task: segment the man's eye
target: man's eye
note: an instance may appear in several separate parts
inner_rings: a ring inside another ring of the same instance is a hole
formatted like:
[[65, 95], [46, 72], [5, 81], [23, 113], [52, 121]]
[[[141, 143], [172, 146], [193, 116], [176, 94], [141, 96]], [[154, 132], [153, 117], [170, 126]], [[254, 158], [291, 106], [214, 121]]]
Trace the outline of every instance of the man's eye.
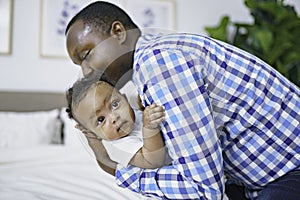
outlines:
[[97, 121], [97, 124], [100, 125], [104, 122], [105, 118], [106, 117], [99, 117]]
[[114, 109], [118, 107], [119, 105], [119, 101], [113, 101], [112, 104], [112, 109]]

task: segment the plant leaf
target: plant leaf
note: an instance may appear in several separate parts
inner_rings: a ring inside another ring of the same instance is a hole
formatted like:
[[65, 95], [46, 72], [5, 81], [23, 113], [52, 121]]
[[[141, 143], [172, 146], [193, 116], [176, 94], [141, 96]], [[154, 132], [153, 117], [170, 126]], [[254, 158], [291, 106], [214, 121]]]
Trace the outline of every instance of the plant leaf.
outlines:
[[227, 28], [229, 24], [229, 16], [224, 16], [221, 20], [219, 24], [215, 27], [205, 27], [205, 29], [210, 35], [212, 37], [216, 39], [221, 40], [225, 42], [228, 42], [227, 32]]

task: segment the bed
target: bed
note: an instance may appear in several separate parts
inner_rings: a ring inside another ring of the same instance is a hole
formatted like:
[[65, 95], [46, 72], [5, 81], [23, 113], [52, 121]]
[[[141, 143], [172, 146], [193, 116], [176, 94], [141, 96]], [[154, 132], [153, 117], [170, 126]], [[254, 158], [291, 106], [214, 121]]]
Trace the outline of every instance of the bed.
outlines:
[[126, 199], [130, 200], [149, 199], [140, 195], [119, 187], [115, 183], [114, 178], [101, 170], [97, 165], [93, 154], [87, 143], [86, 139], [79, 131], [74, 128], [75, 123], [67, 118], [65, 111], [65, 101], [64, 94], [60, 93], [28, 92], [0, 92], [0, 199], [3, 200], [72, 200], [121, 200]]

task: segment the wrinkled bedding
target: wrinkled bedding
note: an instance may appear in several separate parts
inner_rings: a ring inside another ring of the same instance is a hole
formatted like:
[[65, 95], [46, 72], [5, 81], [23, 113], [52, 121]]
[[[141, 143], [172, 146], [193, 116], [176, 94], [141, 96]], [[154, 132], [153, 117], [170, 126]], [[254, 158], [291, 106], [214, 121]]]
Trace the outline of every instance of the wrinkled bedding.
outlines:
[[102, 171], [97, 165], [92, 153], [89, 148], [74, 146], [70, 147], [62, 145], [41, 145], [36, 147], [0, 149], [0, 199], [3, 200], [71, 200], [130, 200], [147, 199], [147, 198], [117, 186], [113, 177]]

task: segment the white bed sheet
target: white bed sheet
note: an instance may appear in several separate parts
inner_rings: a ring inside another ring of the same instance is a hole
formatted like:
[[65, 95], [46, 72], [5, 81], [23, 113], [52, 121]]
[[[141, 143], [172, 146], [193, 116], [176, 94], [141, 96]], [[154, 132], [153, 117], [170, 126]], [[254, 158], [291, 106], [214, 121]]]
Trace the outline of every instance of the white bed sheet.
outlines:
[[0, 199], [3, 200], [89, 200], [138, 200], [147, 198], [123, 188], [118, 187], [115, 183], [114, 177], [103, 172], [97, 165], [93, 155], [87, 147], [56, 145], [46, 145], [29, 148], [15, 149], [0, 149]]

